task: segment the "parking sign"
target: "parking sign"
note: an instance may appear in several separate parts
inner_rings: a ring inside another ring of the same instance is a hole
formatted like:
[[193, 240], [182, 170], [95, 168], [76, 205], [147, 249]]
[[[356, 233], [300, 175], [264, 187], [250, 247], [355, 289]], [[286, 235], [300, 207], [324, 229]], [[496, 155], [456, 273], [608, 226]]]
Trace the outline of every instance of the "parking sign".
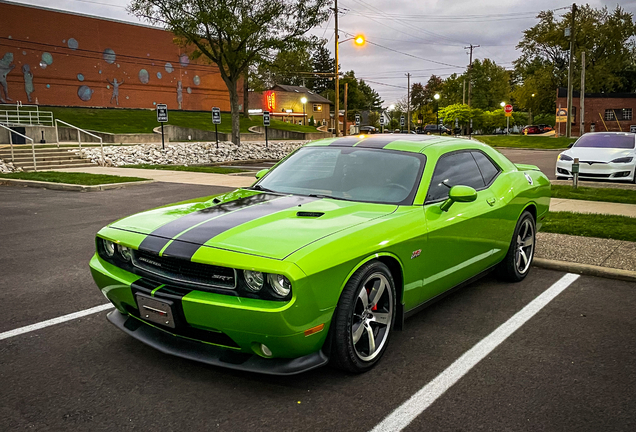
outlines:
[[264, 111], [263, 114], [263, 125], [267, 127], [271, 126], [270, 125], [270, 112], [268, 111]]
[[380, 126], [384, 126], [384, 116], [380, 116], [379, 120]]
[[400, 125], [403, 126], [405, 125], [405, 116], [403, 115], [401, 115], [400, 120]]
[[156, 104], [157, 121], [161, 123], [166, 122], [168, 122], [168, 112], [167, 105], [165, 104]]
[[355, 114], [355, 126], [360, 126], [360, 114]]
[[221, 113], [220, 108], [216, 107], [213, 107], [212, 110], [212, 118], [213, 124], [221, 124]]

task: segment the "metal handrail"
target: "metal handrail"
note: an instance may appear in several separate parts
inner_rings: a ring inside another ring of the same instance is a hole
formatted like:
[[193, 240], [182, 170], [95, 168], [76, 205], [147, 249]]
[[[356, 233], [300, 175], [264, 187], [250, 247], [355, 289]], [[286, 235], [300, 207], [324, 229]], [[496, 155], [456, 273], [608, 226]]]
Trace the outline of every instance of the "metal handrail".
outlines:
[[105, 161], [103, 147], [103, 139], [99, 136], [91, 133], [85, 130], [73, 125], [58, 119], [55, 119], [55, 124], [56, 138], [58, 149], [60, 143], [59, 139], [58, 128], [58, 122], [77, 130], [78, 140], [78, 146], [81, 151], [81, 136], [80, 132], [84, 132], [86, 134], [95, 138], [99, 139], [101, 151], [101, 157], [102, 161], [101, 165], [105, 167]]
[[15, 131], [1, 123], [0, 122], [0, 127], [1, 127], [9, 131], [9, 140], [11, 148], [11, 157], [12, 163], [14, 160], [13, 141], [12, 137], [12, 133], [16, 133], [15, 134], [27, 139], [31, 141], [32, 146], [33, 164], [34, 171], [37, 172], [36, 159], [35, 153], [34, 140], [31, 138], [27, 136]]
[[[39, 112], [39, 105], [23, 105], [20, 101], [16, 104], [0, 104], [0, 108], [5, 107], [11, 107], [11, 109], [0, 109], [0, 122], [7, 124], [22, 125], [48, 125], [53, 126], [54, 118], [53, 112], [49, 111], [45, 111]], [[20, 107], [31, 107], [36, 109], [34, 110], [24, 110], [20, 111]]]

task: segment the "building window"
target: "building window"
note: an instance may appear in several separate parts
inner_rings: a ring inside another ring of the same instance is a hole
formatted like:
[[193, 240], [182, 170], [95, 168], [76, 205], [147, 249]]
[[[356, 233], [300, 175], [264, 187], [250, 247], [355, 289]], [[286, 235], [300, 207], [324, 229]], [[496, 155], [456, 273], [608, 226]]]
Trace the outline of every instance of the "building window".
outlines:
[[320, 104], [313, 104], [313, 111], [316, 112], [322, 112], [322, 105]]
[[615, 120], [614, 110], [610, 109], [606, 109], [605, 112], [605, 116], [604, 118], [606, 121]]
[[622, 109], [622, 119], [625, 120], [632, 120], [632, 108], [626, 108]]

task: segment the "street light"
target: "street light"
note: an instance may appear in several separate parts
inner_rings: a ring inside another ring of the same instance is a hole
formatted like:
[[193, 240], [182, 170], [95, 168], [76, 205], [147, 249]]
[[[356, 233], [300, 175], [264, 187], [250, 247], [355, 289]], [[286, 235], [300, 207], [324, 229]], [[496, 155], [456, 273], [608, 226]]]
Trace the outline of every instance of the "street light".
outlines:
[[[510, 117], [506, 116], [506, 135], [509, 135], [509, 118]], [[500, 105], [502, 108], [505, 107], [506, 103], [505, 102], [501, 102]]]
[[501, 102], [500, 105], [502, 108], [507, 104], [505, 102]]
[[441, 128], [439, 122], [439, 103], [440, 95], [436, 93], [434, 96], [434, 98], [436, 102], [436, 108], [437, 122], [436, 126], [438, 129], [440, 137], [441, 135]]
[[335, 33], [336, 37], [335, 50], [335, 110], [335, 127], [336, 137], [340, 137], [339, 120], [339, 91], [340, 93], [339, 84], [339, 45], [344, 42], [351, 40], [355, 40], [354, 41], [356, 45], [361, 46], [365, 43], [365, 39], [363, 35], [359, 35], [340, 41], [338, 34], [338, 15], [337, 0], [336, 1], [334, 10], [335, 16], [335, 23], [336, 29]]
[[389, 127], [392, 134], [393, 132], [392, 125], [393, 115], [395, 110], [395, 106], [396, 105], [392, 104], [388, 107], [388, 109], [390, 112], [390, 118]]
[[303, 104], [303, 124], [305, 127], [306, 123], [306, 118], [305, 105], [307, 102], [308, 101], [306, 97], [303, 96], [301, 99], [301, 103]]

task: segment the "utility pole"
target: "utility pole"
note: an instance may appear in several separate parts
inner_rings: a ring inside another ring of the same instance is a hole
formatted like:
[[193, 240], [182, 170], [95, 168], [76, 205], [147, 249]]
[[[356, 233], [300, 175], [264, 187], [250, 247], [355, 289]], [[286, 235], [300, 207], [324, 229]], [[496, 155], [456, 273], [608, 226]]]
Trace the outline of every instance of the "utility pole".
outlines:
[[339, 120], [339, 48], [338, 25], [338, 4], [337, 0], [334, 0], [334, 10], [335, 32], [335, 114], [335, 127], [336, 137], [340, 137]]
[[584, 117], [585, 111], [585, 72], [586, 68], [585, 61], [585, 53], [584, 50], [581, 54], [581, 63], [582, 67], [581, 76], [580, 102], [580, 129], [579, 136], [582, 136], [585, 132], [585, 121]]
[[462, 99], [462, 104], [465, 104], [466, 88], [466, 81], [464, 78], [463, 82]]
[[348, 82], [344, 82], [344, 108], [343, 129], [343, 136], [347, 136], [347, 121], [348, 109], [347, 105], [348, 93]]
[[407, 133], [411, 134], [410, 133], [410, 73], [407, 73], [407, 119], [406, 117], [407, 125]]
[[571, 14], [570, 37], [569, 67], [568, 68], [568, 82], [567, 105], [566, 137], [569, 138], [571, 137], [571, 127], [572, 105], [572, 93], [573, 87], [572, 82], [574, 47], [575, 27], [574, 29], [575, 24], [576, 4], [572, 4]]
[[472, 90], [471, 77], [473, 58], [473, 49], [480, 47], [480, 45], [471, 45], [467, 47], [464, 47], [464, 49], [469, 49], [470, 51], [470, 55], [468, 71], [468, 105], [470, 108], [471, 104], [471, 92]]

